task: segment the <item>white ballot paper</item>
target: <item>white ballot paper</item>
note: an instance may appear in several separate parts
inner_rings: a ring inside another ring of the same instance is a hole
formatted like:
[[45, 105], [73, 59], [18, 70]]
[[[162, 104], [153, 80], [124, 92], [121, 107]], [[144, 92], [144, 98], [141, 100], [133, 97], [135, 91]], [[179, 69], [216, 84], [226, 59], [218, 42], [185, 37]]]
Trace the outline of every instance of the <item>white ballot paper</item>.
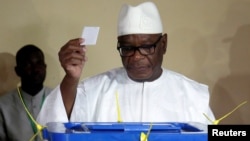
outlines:
[[82, 36], [81, 37], [85, 39], [84, 43], [80, 44], [83, 45], [95, 45], [96, 43], [99, 31], [99, 29], [100, 27], [89, 26], [85, 26], [82, 32]]

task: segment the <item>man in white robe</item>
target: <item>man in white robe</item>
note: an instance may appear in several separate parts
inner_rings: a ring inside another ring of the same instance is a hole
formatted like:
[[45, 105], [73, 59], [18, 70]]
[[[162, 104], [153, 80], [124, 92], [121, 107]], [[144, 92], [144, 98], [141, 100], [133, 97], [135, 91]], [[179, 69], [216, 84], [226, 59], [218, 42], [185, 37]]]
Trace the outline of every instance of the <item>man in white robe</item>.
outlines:
[[209, 93], [207, 85], [201, 84], [182, 75], [162, 67], [162, 61], [167, 49], [167, 34], [163, 32], [161, 20], [158, 10], [155, 4], [151, 2], [145, 2], [136, 6], [124, 5], [121, 9], [118, 20], [118, 39], [117, 50], [119, 51], [123, 64], [123, 68], [116, 68], [98, 75], [80, 81], [80, 77], [86, 61], [86, 48], [84, 44], [84, 39], [79, 38], [70, 40], [61, 49], [59, 53], [59, 60], [66, 73], [64, 78], [61, 83], [46, 99], [37, 120], [40, 124], [45, 125], [49, 122], [66, 122], [70, 121], [81, 122], [197, 122], [207, 124], [213, 124], [203, 115], [207, 115], [211, 120], [215, 119], [212, 111], [209, 105]]

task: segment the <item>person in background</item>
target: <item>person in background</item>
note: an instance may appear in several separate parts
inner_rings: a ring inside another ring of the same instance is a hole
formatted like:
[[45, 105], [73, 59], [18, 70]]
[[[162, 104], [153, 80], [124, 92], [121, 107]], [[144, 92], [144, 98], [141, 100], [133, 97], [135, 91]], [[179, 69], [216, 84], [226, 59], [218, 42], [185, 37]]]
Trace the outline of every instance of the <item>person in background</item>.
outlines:
[[[48, 95], [52, 89], [43, 85], [46, 77], [46, 67], [45, 58], [43, 53], [41, 49], [34, 45], [30, 44], [24, 46], [17, 52], [16, 57], [16, 62], [15, 71], [18, 77], [19, 76], [21, 80], [21, 84], [15, 89], [0, 97], [0, 141], [26, 141], [30, 140], [37, 131], [36, 127], [34, 123], [28, 113], [29, 112], [35, 120], [37, 116], [45, 99]], [[27, 107], [28, 112], [25, 109]]]
[[209, 101], [210, 97], [207, 85], [195, 81], [181, 74], [168, 69], [162, 66], [163, 58], [167, 51], [167, 34], [163, 32], [162, 22], [156, 5], [152, 2], [144, 2], [136, 6], [126, 5], [122, 6], [118, 19], [117, 50], [120, 55], [123, 67], [115, 68], [106, 72], [80, 80], [84, 65], [87, 60], [86, 54], [87, 50], [86, 46], [80, 44], [84, 44], [84, 39], [80, 38], [73, 39], [67, 42], [59, 51], [59, 58], [61, 65], [66, 73], [61, 83], [53, 91], [46, 100], [44, 106], [41, 110], [37, 120], [40, 124], [45, 125], [49, 122], [67, 122], [71, 121], [80, 122], [198, 122], [204, 124], [213, 124], [203, 115], [205, 114], [212, 120], [216, 119], [209, 105]]

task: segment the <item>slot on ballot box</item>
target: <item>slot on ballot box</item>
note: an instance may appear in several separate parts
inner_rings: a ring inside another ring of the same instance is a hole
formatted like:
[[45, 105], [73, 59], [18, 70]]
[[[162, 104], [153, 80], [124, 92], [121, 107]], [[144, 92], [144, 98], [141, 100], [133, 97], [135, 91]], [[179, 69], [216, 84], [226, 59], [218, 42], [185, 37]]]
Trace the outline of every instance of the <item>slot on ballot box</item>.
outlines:
[[65, 123], [55, 122], [49, 122], [43, 132], [43, 136], [45, 140], [52, 141], [112, 141], [141, 141], [141, 134], [143, 133], [148, 136], [146, 141], [203, 141], [207, 141], [207, 126], [199, 123], [191, 123], [169, 122], [155, 122], [151, 123], [147, 122], [69, 122]]

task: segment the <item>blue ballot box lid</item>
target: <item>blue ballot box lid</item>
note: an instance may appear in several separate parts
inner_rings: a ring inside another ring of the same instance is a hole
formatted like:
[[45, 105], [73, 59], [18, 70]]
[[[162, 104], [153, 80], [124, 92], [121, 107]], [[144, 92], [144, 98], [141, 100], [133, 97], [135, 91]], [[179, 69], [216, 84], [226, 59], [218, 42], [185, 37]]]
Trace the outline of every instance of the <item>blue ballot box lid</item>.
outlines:
[[[74, 140], [92, 141], [140, 141], [140, 136], [142, 132], [148, 135], [148, 141], [168, 141], [172, 140], [179, 141], [207, 141], [207, 132], [199, 126], [194, 125], [189, 123], [171, 122], [155, 122], [151, 123], [147, 122], [120, 122], [122, 123], [114, 122], [70, 122], [66, 123], [48, 123], [44, 131], [44, 138], [50, 141], [76, 141]], [[206, 127], [205, 125], [202, 127]]]

